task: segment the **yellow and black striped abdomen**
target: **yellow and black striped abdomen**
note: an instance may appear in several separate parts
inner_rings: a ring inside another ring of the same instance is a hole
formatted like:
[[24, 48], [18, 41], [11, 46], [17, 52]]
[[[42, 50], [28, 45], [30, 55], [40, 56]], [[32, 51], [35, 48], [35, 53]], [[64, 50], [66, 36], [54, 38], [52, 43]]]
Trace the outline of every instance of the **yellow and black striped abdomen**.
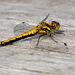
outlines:
[[12, 38], [8, 39], [9, 40], [5, 40], [1, 42], [0, 41], [0, 46], [4, 46], [12, 43], [19, 40], [29, 37], [36, 35], [38, 32], [38, 30], [37, 29], [33, 29], [25, 33]]

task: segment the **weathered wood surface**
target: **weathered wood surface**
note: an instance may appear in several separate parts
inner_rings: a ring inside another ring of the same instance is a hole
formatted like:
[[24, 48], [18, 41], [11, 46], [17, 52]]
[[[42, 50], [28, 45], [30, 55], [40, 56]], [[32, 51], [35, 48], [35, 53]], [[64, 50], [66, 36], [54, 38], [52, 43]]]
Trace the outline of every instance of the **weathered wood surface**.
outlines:
[[29, 39], [29, 41], [18, 42], [11, 45], [6, 46], [2, 47], [0, 47], [0, 75], [75, 75], [75, 1], [73, 0], [39, 0], [21, 0], [19, 1], [15, 0], [9, 1], [11, 0], [6, 1], [0, 0], [0, 41], [2, 41], [14, 36], [13, 28], [18, 24], [24, 21], [30, 23], [34, 24], [38, 24], [49, 12], [50, 14], [50, 15], [47, 21], [50, 22], [53, 20], [59, 21], [61, 25], [61, 28], [59, 29], [63, 29], [65, 32], [65, 36], [59, 35], [54, 37], [57, 37], [54, 39], [60, 39], [58, 40], [63, 41], [67, 43], [68, 45], [68, 49], [65, 47], [64, 47], [62, 43], [58, 44], [54, 43], [51, 39], [48, 38], [41, 41], [39, 45], [39, 47], [35, 48], [35, 46], [32, 46]]

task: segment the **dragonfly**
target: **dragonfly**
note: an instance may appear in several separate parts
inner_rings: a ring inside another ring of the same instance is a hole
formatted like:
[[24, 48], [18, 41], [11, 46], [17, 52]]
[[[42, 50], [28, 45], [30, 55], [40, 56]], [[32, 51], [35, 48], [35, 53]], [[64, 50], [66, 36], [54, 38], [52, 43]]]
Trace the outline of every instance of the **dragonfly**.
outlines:
[[[30, 37], [35, 36], [39, 34], [41, 34], [38, 39], [36, 46], [38, 46], [40, 38], [45, 35], [48, 35], [54, 42], [58, 43], [59, 42], [54, 39], [53, 38], [53, 34], [63, 34], [64, 31], [60, 30], [59, 31], [60, 25], [61, 24], [57, 21], [53, 21], [50, 23], [45, 22], [46, 20], [49, 16], [49, 14], [37, 25], [32, 27], [30, 30], [26, 31], [22, 34], [18, 35], [7, 40], [1, 41], [0, 43], [0, 47], [8, 45], [20, 40], [23, 39]], [[67, 43], [64, 42], [64, 45], [67, 46]], [[25, 23], [24, 21], [23, 23]]]

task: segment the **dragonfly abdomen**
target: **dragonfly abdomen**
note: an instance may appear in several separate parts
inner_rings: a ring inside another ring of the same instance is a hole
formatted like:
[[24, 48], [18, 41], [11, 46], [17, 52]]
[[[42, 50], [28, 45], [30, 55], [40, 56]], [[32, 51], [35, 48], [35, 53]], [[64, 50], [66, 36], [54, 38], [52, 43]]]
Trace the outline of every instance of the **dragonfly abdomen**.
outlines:
[[38, 30], [35, 30], [33, 29], [23, 34], [17, 36], [9, 39], [7, 40], [2, 41], [0, 42], [0, 46], [4, 46], [12, 43], [19, 40], [29, 37], [36, 35], [38, 32]]

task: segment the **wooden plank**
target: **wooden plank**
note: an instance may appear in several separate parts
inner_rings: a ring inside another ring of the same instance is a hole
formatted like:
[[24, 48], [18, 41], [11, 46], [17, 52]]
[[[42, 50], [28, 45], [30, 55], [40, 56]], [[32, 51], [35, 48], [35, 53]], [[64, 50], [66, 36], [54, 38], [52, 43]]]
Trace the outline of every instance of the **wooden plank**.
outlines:
[[[2, 47], [0, 47], [0, 74], [3, 75], [9, 75], [7, 74], [14, 75], [34, 75], [69, 75], [75, 75], [75, 40], [75, 20], [74, 22], [75, 16], [74, 17], [75, 11], [75, 7], [74, 0], [64, 1], [66, 0], [62, 1], [58, 0], [56, 3], [56, 0], [52, 1], [54, 0], [43, 0], [37, 1], [31, 0], [31, 3], [30, 0], [26, 0], [16, 1], [17, 0], [9, 1], [5, 1], [5, 2], [0, 0], [0, 35], [0, 41], [2, 41], [12, 37], [15, 36], [13, 30], [16, 25], [24, 21], [30, 24], [34, 24], [35, 25], [39, 23], [49, 12], [50, 14], [50, 16], [47, 21], [50, 22], [53, 20], [58, 21], [59, 21], [61, 25], [60, 29], [65, 31], [65, 37], [64, 35], [60, 35], [54, 36], [54, 39], [58, 40], [59, 43], [57, 44], [50, 39], [51, 38], [46, 38], [42, 40], [37, 48], [33, 45], [35, 45], [35, 39], [30, 40], [21, 42], [17, 42], [11, 45], [6, 46]], [[68, 46], [68, 49], [65, 47], [61, 41], [66, 42]]]

